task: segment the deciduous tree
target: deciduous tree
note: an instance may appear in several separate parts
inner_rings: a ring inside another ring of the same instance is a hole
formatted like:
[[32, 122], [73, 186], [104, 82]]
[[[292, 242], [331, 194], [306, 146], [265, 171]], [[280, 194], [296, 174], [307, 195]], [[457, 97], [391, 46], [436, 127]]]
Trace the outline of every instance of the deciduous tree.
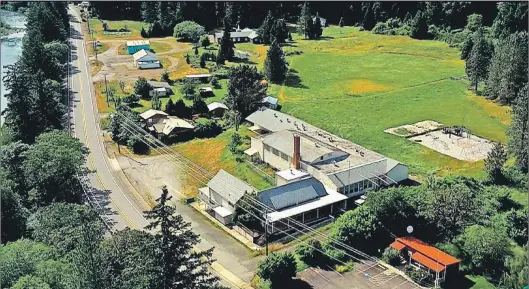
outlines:
[[296, 274], [296, 263], [293, 254], [289, 252], [283, 253], [272, 252], [272, 253], [259, 263], [256, 274], [263, 279], [270, 280], [273, 288], [279, 288], [281, 285], [288, 284], [291, 280]]
[[477, 92], [479, 82], [485, 80], [488, 75], [488, 69], [490, 64], [491, 50], [490, 45], [485, 38], [483, 34], [482, 29], [478, 29], [474, 35], [473, 46], [468, 57], [466, 60], [466, 72], [471, 82], [474, 86], [475, 91]]
[[134, 89], [134, 93], [138, 95], [143, 98], [148, 98], [150, 97], [149, 92], [151, 91], [152, 87], [147, 81], [146, 78], [142, 77], [138, 77], [137, 81], [135, 82]]

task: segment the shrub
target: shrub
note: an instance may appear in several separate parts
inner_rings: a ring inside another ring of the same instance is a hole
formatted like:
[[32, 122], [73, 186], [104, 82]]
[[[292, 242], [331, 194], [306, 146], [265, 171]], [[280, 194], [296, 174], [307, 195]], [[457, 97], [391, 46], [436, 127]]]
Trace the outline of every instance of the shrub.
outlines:
[[376, 34], [391, 35], [400, 35], [407, 36], [410, 34], [410, 30], [411, 30], [410, 26], [396, 18], [391, 18], [384, 22], [378, 22], [372, 30], [372, 33]]
[[242, 146], [242, 139], [240, 135], [236, 132], [232, 134], [230, 141], [228, 145], [229, 149], [232, 154], [236, 154], [239, 153], [238, 148], [241, 144]]
[[263, 279], [256, 275], [255, 275], [250, 284], [252, 288], [259, 289], [272, 289], [271, 282], [268, 280]]
[[210, 82], [212, 86], [216, 89], [220, 89], [221, 87], [220, 83], [219, 82], [217, 77], [215, 76], [214, 75], [211, 79], [211, 82]]
[[326, 261], [322, 252], [322, 245], [318, 240], [312, 239], [306, 243], [303, 243], [297, 246], [295, 250], [296, 254], [299, 256], [300, 260], [304, 262], [309, 265], [313, 266], [321, 264]]
[[180, 88], [180, 92], [185, 96], [183, 97], [189, 100], [190, 100], [194, 99], [196, 92], [196, 86], [197, 86], [193, 81], [185, 80], [184, 80], [181, 85]]
[[382, 260], [387, 263], [393, 266], [395, 266], [399, 265], [400, 261], [399, 254], [400, 256], [400, 252], [397, 250], [391, 247], [387, 247], [384, 251], [382, 256]]
[[340, 265], [336, 266], [336, 271], [340, 273], [344, 273], [353, 271], [354, 269], [354, 262], [352, 261], [347, 261], [344, 265]]
[[174, 28], [174, 32], [173, 36], [179, 40], [183, 41], [187, 41], [195, 43], [199, 40], [201, 36], [205, 34], [205, 30], [204, 27], [192, 21], [184, 21], [177, 24]]
[[205, 48], [211, 44], [209, 37], [207, 34], [205, 34], [200, 37], [200, 42], [201, 46]]
[[166, 81], [164, 82], [170, 83], [172, 82], [169, 76], [169, 74], [167, 70], [165, 70], [161, 73], [160, 80], [162, 81]]
[[122, 98], [123, 102], [128, 105], [130, 106], [131, 104], [136, 103], [140, 100], [139, 96], [135, 94], [131, 94], [131, 95], [126, 96]]
[[272, 252], [267, 258], [260, 262], [257, 269], [257, 275], [263, 279], [270, 280], [271, 284], [273, 288], [278, 288], [285, 285], [287, 283], [296, 275], [296, 264], [294, 256], [290, 252], [282, 253]]
[[147, 32], [146, 31], [142, 25], [142, 27], [140, 33], [141, 37], [144, 38], [148, 38], [149, 36]]
[[429, 276], [428, 273], [422, 270], [416, 268], [411, 265], [406, 265], [404, 268], [404, 272], [413, 280], [417, 282], [421, 281], [425, 279]]
[[204, 118], [198, 118], [195, 123], [195, 127], [194, 131], [197, 137], [212, 137], [216, 135], [221, 132], [222, 128], [218, 125], [218, 123], [212, 120]]
[[149, 151], [149, 147], [141, 140], [140, 140], [138, 136], [134, 135], [133, 134], [127, 141], [127, 147], [133, 151], [133, 153], [138, 154], [145, 154]]

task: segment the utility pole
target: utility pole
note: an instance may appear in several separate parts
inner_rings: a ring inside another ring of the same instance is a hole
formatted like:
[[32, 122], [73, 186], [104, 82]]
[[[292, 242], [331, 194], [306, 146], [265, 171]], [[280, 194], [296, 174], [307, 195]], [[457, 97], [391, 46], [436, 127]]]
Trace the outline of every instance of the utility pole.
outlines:
[[268, 225], [267, 210], [265, 207], [265, 249], [266, 255], [267, 257], [269, 253], [268, 242]]
[[106, 98], [107, 106], [111, 106], [109, 104], [109, 93], [108, 89], [107, 80], [106, 78], [107, 74], [104, 74], [104, 78], [105, 88]]

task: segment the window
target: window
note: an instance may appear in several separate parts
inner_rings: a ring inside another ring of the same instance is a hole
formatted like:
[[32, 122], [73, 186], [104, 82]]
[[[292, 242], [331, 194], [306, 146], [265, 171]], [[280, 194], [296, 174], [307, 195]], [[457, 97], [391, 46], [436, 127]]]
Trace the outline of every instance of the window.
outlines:
[[264, 148], [266, 151], [270, 151], [271, 149], [269, 145], [265, 144], [264, 143]]
[[290, 160], [289, 159], [288, 155], [285, 154], [281, 152], [280, 154], [282, 159], [284, 159], [286, 161]]
[[280, 153], [277, 149], [273, 148], [272, 147], [272, 152], [274, 155], [279, 156]]

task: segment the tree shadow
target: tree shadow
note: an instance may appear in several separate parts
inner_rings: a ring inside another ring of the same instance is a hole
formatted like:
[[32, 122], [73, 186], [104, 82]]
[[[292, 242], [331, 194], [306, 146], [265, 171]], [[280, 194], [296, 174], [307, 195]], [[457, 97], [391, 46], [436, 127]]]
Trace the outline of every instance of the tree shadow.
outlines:
[[293, 42], [286, 42], [280, 45], [283, 47], [298, 47], [298, 46], [295, 41], [291, 41]]
[[257, 63], [248, 59], [243, 59], [233, 58], [230, 62], [234, 63], [243, 64], [257, 65]]
[[298, 289], [311, 289], [313, 288], [310, 284], [305, 281], [301, 279], [296, 279], [293, 279], [287, 282], [285, 282], [284, 287], [281, 288]]
[[144, 107], [142, 104], [138, 103], [132, 103], [128, 104], [129, 107], [133, 109], [136, 108]]
[[312, 39], [317, 41], [326, 40], [330, 40], [335, 38], [331, 36], [320, 36], [320, 37], [316, 39]]
[[452, 288], [469, 289], [473, 287], [476, 283], [465, 276], [464, 275], [460, 275], [456, 277], [451, 279], [446, 278], [448, 279], [447, 280], [443, 287], [446, 288]]
[[308, 87], [306, 85], [302, 84], [302, 81], [298, 74], [298, 72], [294, 69], [290, 69], [285, 80], [284, 84], [289, 87], [299, 88], [304, 89], [308, 89]]

